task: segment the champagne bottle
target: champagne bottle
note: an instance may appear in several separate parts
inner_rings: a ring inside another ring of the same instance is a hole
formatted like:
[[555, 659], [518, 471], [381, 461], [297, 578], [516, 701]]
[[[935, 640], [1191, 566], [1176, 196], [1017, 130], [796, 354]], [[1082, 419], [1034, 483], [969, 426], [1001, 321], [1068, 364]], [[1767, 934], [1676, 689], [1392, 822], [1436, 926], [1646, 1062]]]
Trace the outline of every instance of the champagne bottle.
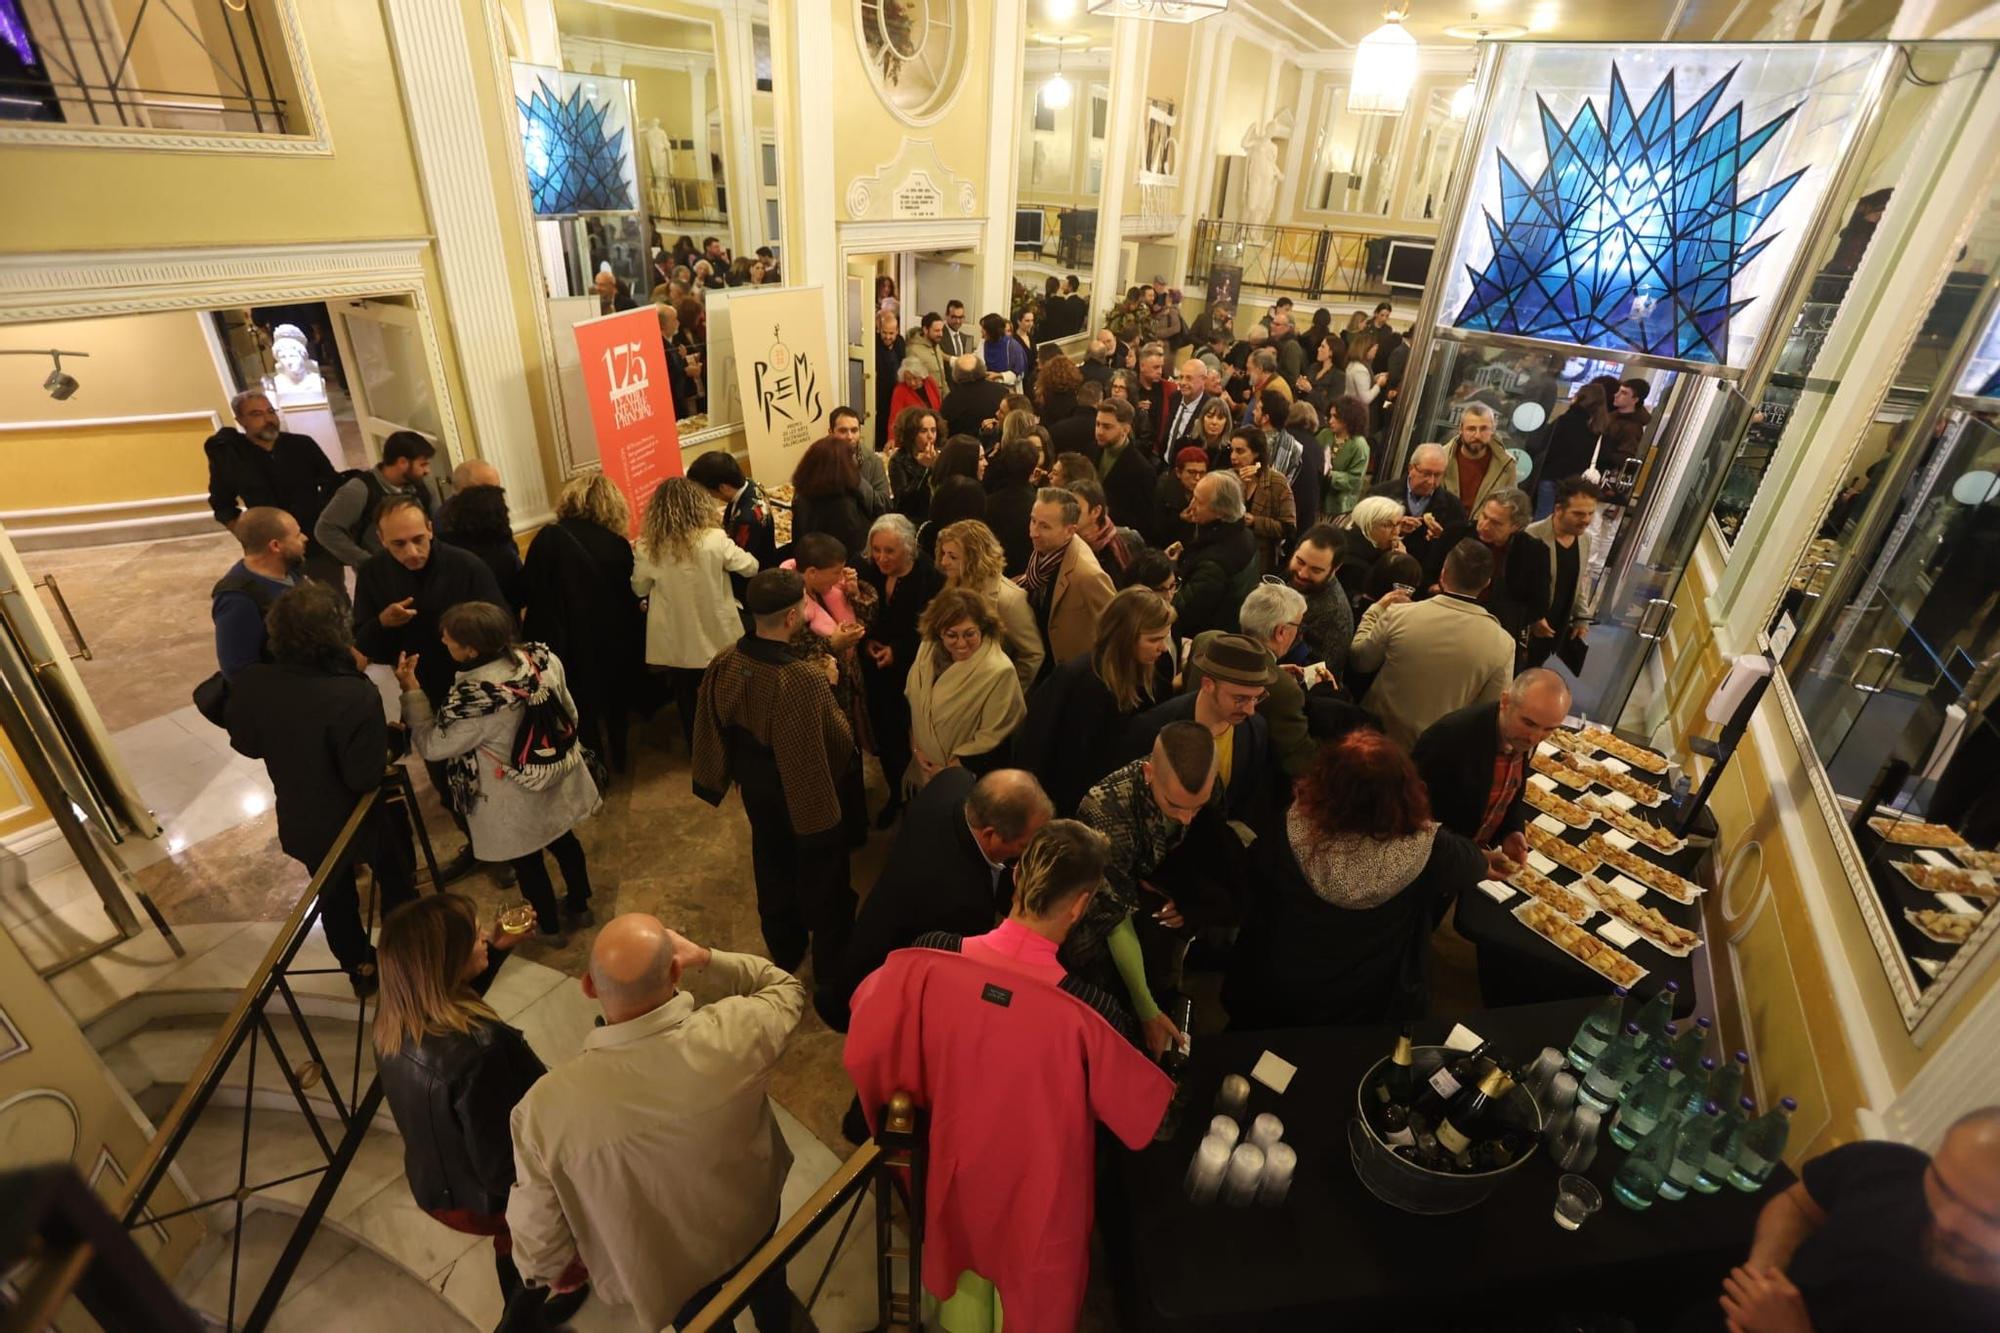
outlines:
[[1471, 1170], [1472, 1148], [1499, 1136], [1500, 1129], [1495, 1114], [1500, 1101], [1513, 1086], [1513, 1079], [1503, 1070], [1496, 1068], [1488, 1071], [1480, 1081], [1454, 1098], [1432, 1132], [1436, 1144], [1462, 1170]]
[[1705, 1193], [1717, 1193], [1734, 1168], [1734, 1153], [1740, 1150], [1740, 1134], [1742, 1127], [1753, 1115], [1754, 1103], [1746, 1096], [1721, 1111], [1721, 1118], [1725, 1122], [1712, 1139], [1709, 1150], [1694, 1184], [1695, 1189]]
[[1611, 1045], [1598, 1059], [1585, 1077], [1579, 1089], [1579, 1101], [1602, 1113], [1608, 1112], [1617, 1105], [1629, 1080], [1639, 1067], [1645, 1048], [1645, 1037], [1637, 1022], [1627, 1022], [1619, 1040]]
[[[1185, 1081], [1189, 1057], [1176, 1042], [1161, 1056], [1160, 1065], [1173, 1081], [1174, 1089], [1169, 1105], [1156, 1131], [1154, 1142], [1171, 1142], [1178, 1134], [1187, 1103], [1188, 1096]], [[1183, 997], [1175, 1007], [1172, 1017], [1179, 1031], [1185, 1035], [1191, 1032], [1193, 1000]]]
[[1668, 1108], [1671, 1095], [1671, 1082], [1675, 1067], [1672, 1056], [1660, 1056], [1622, 1100], [1610, 1126], [1609, 1135], [1616, 1146], [1629, 1150], [1657, 1124], [1660, 1117]]
[[1665, 1030], [1672, 1021], [1679, 988], [1678, 982], [1670, 980], [1656, 994], [1641, 1007], [1636, 1019], [1645, 1036], [1648, 1054], [1667, 1053]]
[[1643, 1139], [1639, 1140], [1613, 1177], [1611, 1188], [1614, 1197], [1630, 1209], [1643, 1210], [1652, 1205], [1679, 1145], [1684, 1118], [1677, 1106], [1666, 1113]]
[[1711, 1056], [1702, 1056], [1696, 1067], [1688, 1071], [1683, 1087], [1685, 1096], [1682, 1108], [1685, 1114], [1692, 1115], [1699, 1111], [1702, 1103], [1707, 1100], [1707, 1089], [1717, 1067], [1717, 1060]]
[[1384, 1140], [1392, 1145], [1410, 1142], [1410, 1113], [1415, 1091], [1412, 1039], [1407, 1025], [1399, 1036], [1381, 1080], [1375, 1088], [1376, 1116]]
[[1788, 1138], [1790, 1114], [1797, 1109], [1797, 1102], [1788, 1096], [1780, 1099], [1779, 1105], [1743, 1127], [1738, 1136], [1736, 1150], [1731, 1156], [1732, 1165], [1728, 1175], [1729, 1183], [1746, 1192], [1754, 1192], [1763, 1186], [1781, 1158]]
[[1472, 1050], [1459, 1054], [1448, 1054], [1444, 1063], [1418, 1088], [1413, 1110], [1415, 1118], [1434, 1124], [1442, 1115], [1447, 1105], [1462, 1089], [1475, 1083], [1476, 1079], [1466, 1076], [1486, 1054], [1491, 1042], [1484, 1038]]
[[1680, 1144], [1660, 1185], [1659, 1196], [1673, 1202], [1682, 1199], [1692, 1189], [1717, 1133], [1728, 1127], [1715, 1102], [1705, 1102], [1700, 1114], [1685, 1123]]
[[1624, 1014], [1629, 994], [1625, 987], [1618, 987], [1587, 1015], [1577, 1030], [1566, 1051], [1569, 1064], [1580, 1076], [1585, 1074], [1617, 1037], [1625, 1021]]

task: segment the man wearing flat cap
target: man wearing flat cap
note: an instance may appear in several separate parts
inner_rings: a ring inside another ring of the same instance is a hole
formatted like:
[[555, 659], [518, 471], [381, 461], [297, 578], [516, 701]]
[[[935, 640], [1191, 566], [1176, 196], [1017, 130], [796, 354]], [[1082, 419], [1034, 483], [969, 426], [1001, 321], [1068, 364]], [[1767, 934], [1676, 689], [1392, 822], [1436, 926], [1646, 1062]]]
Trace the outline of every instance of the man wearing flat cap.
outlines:
[[1268, 727], [1257, 711], [1280, 672], [1269, 651], [1247, 635], [1218, 633], [1201, 637], [1206, 641], [1191, 659], [1190, 679], [1199, 680], [1178, 696], [1138, 714], [1130, 724], [1124, 748], [1128, 760], [1147, 755], [1162, 728], [1169, 722], [1192, 720], [1204, 726], [1216, 738], [1216, 781], [1210, 804], [1220, 806], [1227, 818], [1255, 826], [1252, 816], [1270, 787], [1266, 776], [1273, 762]]
[[860, 828], [861, 811], [856, 807], [858, 755], [846, 717], [831, 691], [836, 669], [829, 658], [799, 659], [787, 645], [805, 620], [803, 579], [796, 571], [770, 568], [750, 578], [743, 598], [755, 628], [709, 663], [700, 686], [694, 728], [693, 793], [718, 806], [733, 782], [739, 788], [750, 825], [759, 922], [772, 960], [787, 972], [797, 972], [810, 944], [817, 977], [837, 976], [853, 922], [855, 899], [849, 880], [850, 833]]

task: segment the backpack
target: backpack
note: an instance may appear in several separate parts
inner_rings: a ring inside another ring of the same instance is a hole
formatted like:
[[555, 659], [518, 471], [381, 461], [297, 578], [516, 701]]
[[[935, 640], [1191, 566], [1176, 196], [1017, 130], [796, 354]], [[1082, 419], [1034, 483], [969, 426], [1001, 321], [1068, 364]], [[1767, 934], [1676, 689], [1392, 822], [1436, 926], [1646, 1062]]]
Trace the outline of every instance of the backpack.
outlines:
[[501, 764], [503, 776], [529, 790], [544, 791], [557, 783], [586, 758], [579, 740], [577, 721], [546, 682], [532, 660], [527, 661], [533, 684], [527, 688], [511, 683], [498, 687], [522, 702], [522, 715], [508, 753]]
[[[226, 715], [230, 691], [229, 683], [219, 669], [192, 690], [191, 700], [200, 716], [219, 728], [227, 729]], [[266, 614], [278, 595], [261, 580], [247, 571], [232, 570], [215, 584], [211, 592], [211, 601], [224, 595], [237, 594], [247, 596], [257, 608], [260, 616]], [[262, 660], [269, 661], [268, 647]]]
[[[376, 510], [391, 493], [373, 467], [346, 469], [339, 473], [327, 493], [328, 499], [351, 480], [363, 481], [366, 497], [360, 516], [346, 531], [358, 546], [369, 547], [364, 535], [371, 530]], [[433, 518], [430, 493], [420, 481], [411, 493], [421, 504], [427, 517]]]

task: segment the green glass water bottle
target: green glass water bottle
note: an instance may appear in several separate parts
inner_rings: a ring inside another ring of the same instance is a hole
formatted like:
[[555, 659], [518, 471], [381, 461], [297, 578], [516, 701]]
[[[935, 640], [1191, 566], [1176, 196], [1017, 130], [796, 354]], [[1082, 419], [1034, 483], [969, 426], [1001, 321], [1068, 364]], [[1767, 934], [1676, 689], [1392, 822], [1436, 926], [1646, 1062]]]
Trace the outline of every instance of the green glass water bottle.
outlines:
[[1608, 1112], [1620, 1102], [1628, 1083], [1638, 1070], [1644, 1057], [1645, 1037], [1635, 1020], [1626, 1024], [1620, 1039], [1612, 1044], [1597, 1060], [1580, 1084], [1579, 1099], [1602, 1114]]
[[1704, 1101], [1708, 1100], [1707, 1089], [1716, 1072], [1717, 1062], [1713, 1056], [1702, 1056], [1695, 1067], [1688, 1070], [1683, 1084], [1686, 1094], [1682, 1108], [1687, 1115], [1696, 1114]]
[[1617, 987], [1586, 1016], [1567, 1048], [1566, 1055], [1569, 1064], [1580, 1076], [1587, 1073], [1595, 1062], [1612, 1043], [1623, 1028], [1625, 1010], [1629, 993], [1624, 987]]
[[1629, 1209], [1643, 1210], [1651, 1206], [1659, 1191], [1679, 1144], [1684, 1118], [1676, 1107], [1666, 1113], [1647, 1136], [1640, 1140], [1613, 1177], [1611, 1188], [1614, 1196]]
[[1653, 1129], [1669, 1106], [1675, 1064], [1671, 1056], [1660, 1056], [1632, 1088], [1622, 1100], [1609, 1129], [1610, 1138], [1617, 1147], [1630, 1150]]
[[1648, 1054], [1667, 1054], [1665, 1029], [1672, 1022], [1679, 989], [1678, 982], [1670, 980], [1643, 1006], [1635, 1018], [1646, 1038]]
[[1728, 1126], [1714, 1102], [1705, 1102], [1699, 1114], [1685, 1123], [1680, 1144], [1661, 1183], [1659, 1196], [1672, 1202], [1680, 1200], [1693, 1188], [1717, 1134]]
[[1729, 1183], [1746, 1192], [1754, 1192], [1763, 1186], [1781, 1158], [1788, 1138], [1790, 1114], [1797, 1109], [1797, 1102], [1788, 1096], [1781, 1098], [1778, 1106], [1744, 1126], [1738, 1137], [1738, 1145], [1728, 1177]]
[[1705, 1193], [1718, 1193], [1734, 1166], [1733, 1154], [1740, 1149], [1740, 1129], [1754, 1114], [1754, 1102], [1746, 1096], [1721, 1112], [1725, 1123], [1712, 1139], [1710, 1148], [1694, 1184], [1695, 1189]]

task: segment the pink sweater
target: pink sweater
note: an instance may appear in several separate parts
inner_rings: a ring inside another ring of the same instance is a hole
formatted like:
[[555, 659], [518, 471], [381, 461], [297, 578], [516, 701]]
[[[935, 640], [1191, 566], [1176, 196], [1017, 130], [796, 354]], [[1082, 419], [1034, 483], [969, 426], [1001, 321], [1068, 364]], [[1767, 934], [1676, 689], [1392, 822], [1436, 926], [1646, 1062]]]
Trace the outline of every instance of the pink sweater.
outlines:
[[[818, 598], [809, 593], [805, 600], [808, 624], [813, 631], [823, 636], [831, 636], [841, 624], [854, 623], [858, 619], [851, 609], [842, 586], [836, 583]], [[796, 570], [796, 561], [789, 559], [781, 563], [782, 568]]]

